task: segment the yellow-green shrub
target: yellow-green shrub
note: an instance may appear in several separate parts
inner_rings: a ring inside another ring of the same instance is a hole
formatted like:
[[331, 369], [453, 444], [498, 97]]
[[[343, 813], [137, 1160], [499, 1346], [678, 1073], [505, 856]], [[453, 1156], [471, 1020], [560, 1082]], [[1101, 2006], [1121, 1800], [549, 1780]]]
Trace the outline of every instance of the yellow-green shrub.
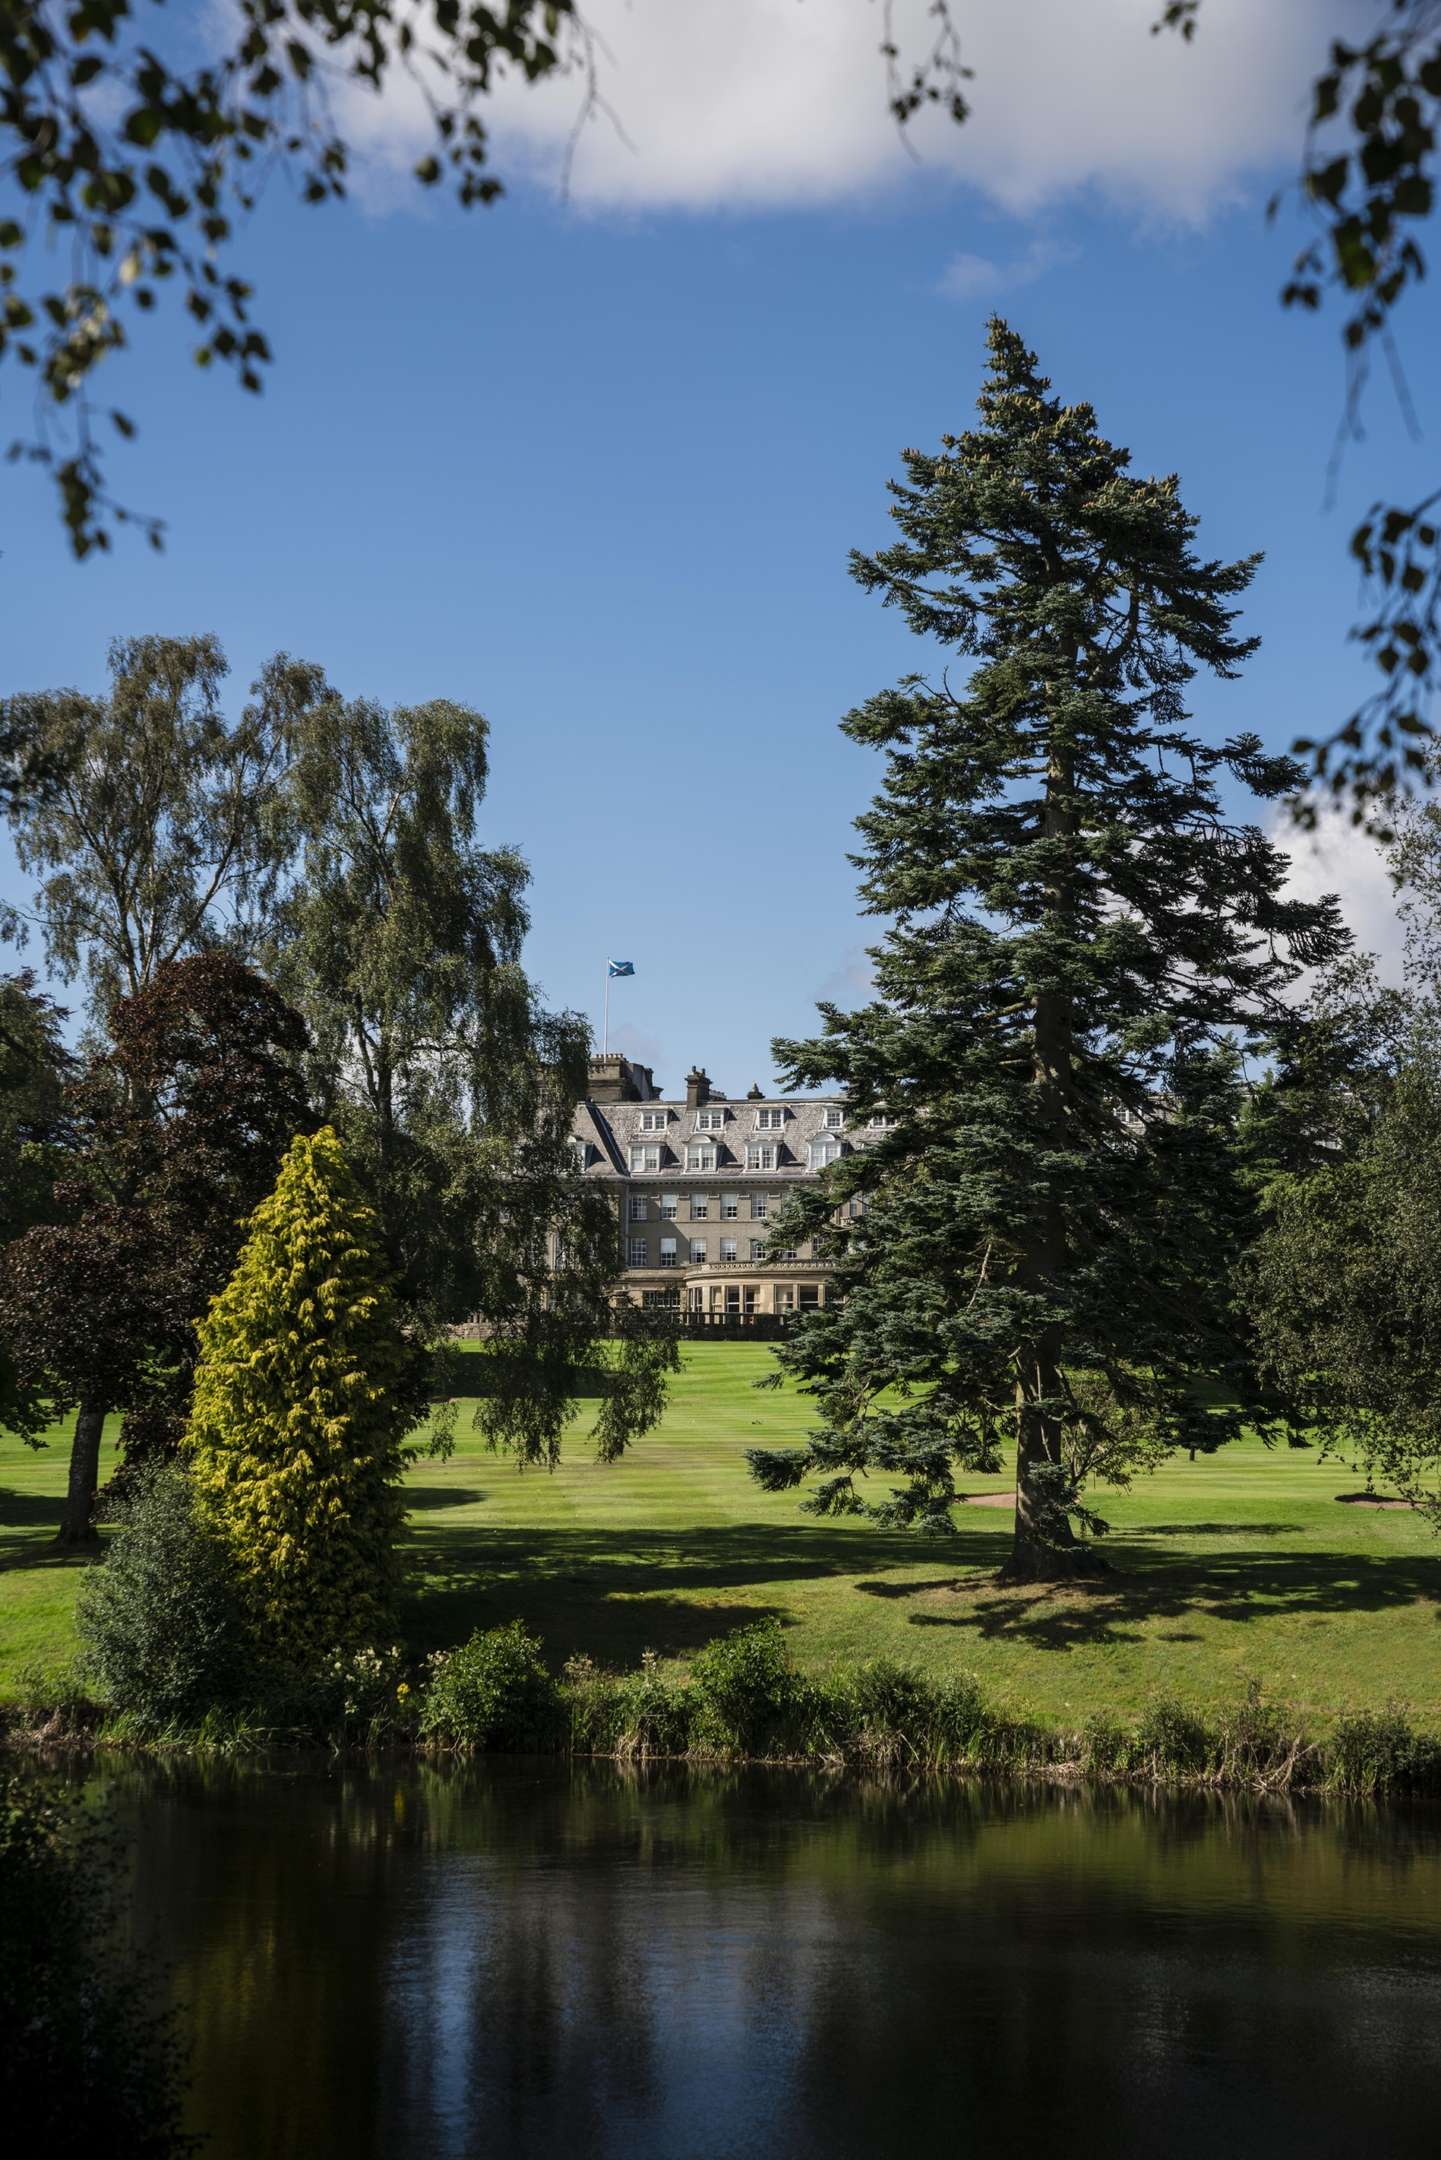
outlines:
[[294, 1140], [273, 1193], [255, 1213], [235, 1273], [200, 1326], [201, 1353], [187, 1438], [193, 1482], [202, 1508], [226, 1541], [248, 1625], [262, 1653], [290, 1667], [306, 1666], [329, 1651], [383, 1638], [393, 1629], [404, 1434], [424, 1410], [419, 1358], [405, 1340], [383, 1257], [378, 1219], [359, 1194], [334, 1131]]

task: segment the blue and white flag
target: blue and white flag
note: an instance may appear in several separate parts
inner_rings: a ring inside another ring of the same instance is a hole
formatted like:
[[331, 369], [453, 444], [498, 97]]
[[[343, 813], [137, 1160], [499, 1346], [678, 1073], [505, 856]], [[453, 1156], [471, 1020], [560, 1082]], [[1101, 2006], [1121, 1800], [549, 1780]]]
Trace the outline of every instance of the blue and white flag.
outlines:
[[634, 976], [635, 972], [633, 963], [626, 961], [619, 961], [611, 960], [608, 965], [608, 973], [610, 978]]

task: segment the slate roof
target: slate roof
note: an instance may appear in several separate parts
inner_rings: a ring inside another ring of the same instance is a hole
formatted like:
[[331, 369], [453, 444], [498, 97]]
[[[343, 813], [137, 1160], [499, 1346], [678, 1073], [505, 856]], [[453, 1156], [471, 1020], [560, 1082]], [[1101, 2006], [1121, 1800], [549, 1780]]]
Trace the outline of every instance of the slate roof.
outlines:
[[[839, 1139], [844, 1153], [867, 1142], [868, 1130], [826, 1127], [826, 1112], [845, 1107], [845, 1097], [734, 1099], [712, 1097], [696, 1110], [683, 1101], [607, 1102], [582, 1101], [577, 1107], [573, 1130], [588, 1146], [587, 1175], [645, 1178], [646, 1182], [710, 1176], [758, 1182], [809, 1170], [809, 1144], [818, 1138]], [[686, 1148], [693, 1140], [716, 1147], [714, 1171], [686, 1170]], [[772, 1143], [778, 1148], [774, 1169], [746, 1169], [747, 1144]], [[631, 1171], [629, 1150], [637, 1145], [661, 1146], [659, 1169]], [[762, 1127], [758, 1112], [784, 1112], [779, 1131]], [[642, 1121], [664, 1113], [664, 1130], [645, 1129]], [[713, 1131], [697, 1121], [723, 1113], [721, 1130]]]

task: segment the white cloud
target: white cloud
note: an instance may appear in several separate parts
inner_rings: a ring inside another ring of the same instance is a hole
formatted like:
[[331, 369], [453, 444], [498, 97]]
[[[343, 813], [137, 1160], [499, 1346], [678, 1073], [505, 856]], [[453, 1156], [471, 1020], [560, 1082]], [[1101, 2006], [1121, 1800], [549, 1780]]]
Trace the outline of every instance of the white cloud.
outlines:
[[1065, 248], [1053, 242], [1037, 241], [1030, 246], [1022, 257], [1009, 263], [1000, 263], [975, 254], [961, 253], [954, 256], [939, 281], [937, 289], [943, 296], [960, 300], [989, 297], [1017, 289], [1034, 282], [1052, 268], [1076, 259], [1080, 251], [1074, 248]]
[[1292, 858], [1288, 890], [1298, 898], [1313, 900], [1332, 892], [1339, 896], [1343, 918], [1354, 934], [1358, 951], [1376, 954], [1383, 981], [1399, 986], [1402, 980], [1403, 930], [1396, 908], [1396, 893], [1379, 848], [1343, 814], [1323, 813], [1314, 835], [1297, 828], [1284, 811], [1272, 817], [1270, 838]]
[[[1243, 190], [1250, 175], [1296, 154], [1306, 88], [1336, 30], [1370, 23], [1376, 7], [1362, 0], [1207, 0], [1195, 42], [1148, 34], [1159, 0], [955, 0], [973, 116], [960, 129], [932, 110], [910, 132], [925, 169], [972, 185], [1009, 213], [1027, 215], [1081, 187], [1154, 218], [1196, 221]], [[584, 210], [790, 207], [866, 198], [906, 187], [918, 170], [888, 113], [880, 0], [589, 0], [588, 15], [600, 37], [600, 86], [624, 133], [599, 112], [582, 126], [572, 174], [572, 200]], [[488, 103], [497, 170], [555, 187], [582, 98], [575, 75], [530, 89], [511, 79]], [[402, 88], [378, 101], [358, 91], [344, 97], [347, 130], [370, 150], [381, 172], [407, 172], [429, 139], [421, 100]], [[896, 0], [894, 19], [905, 62], [924, 52], [935, 31], [926, 0]]]

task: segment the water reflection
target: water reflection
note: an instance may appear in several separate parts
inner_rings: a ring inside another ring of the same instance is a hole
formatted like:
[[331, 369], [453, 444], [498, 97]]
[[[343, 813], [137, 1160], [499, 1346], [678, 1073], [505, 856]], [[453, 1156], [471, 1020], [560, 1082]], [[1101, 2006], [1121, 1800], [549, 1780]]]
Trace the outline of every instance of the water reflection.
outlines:
[[1347, 2155], [1431, 2149], [1441, 2075], [1441, 1818], [1432, 1812], [958, 1786], [899, 1791], [773, 1772], [695, 1778], [673, 1767], [630, 1778], [605, 1766], [490, 1763], [481, 1768], [127, 1769], [103, 1775], [136, 1831], [138, 1920], [172, 1961], [195, 2041], [193, 2116], [220, 2160], [457, 2156], [816, 2156], [1028, 2153], [1045, 2136], [1081, 2155]]

